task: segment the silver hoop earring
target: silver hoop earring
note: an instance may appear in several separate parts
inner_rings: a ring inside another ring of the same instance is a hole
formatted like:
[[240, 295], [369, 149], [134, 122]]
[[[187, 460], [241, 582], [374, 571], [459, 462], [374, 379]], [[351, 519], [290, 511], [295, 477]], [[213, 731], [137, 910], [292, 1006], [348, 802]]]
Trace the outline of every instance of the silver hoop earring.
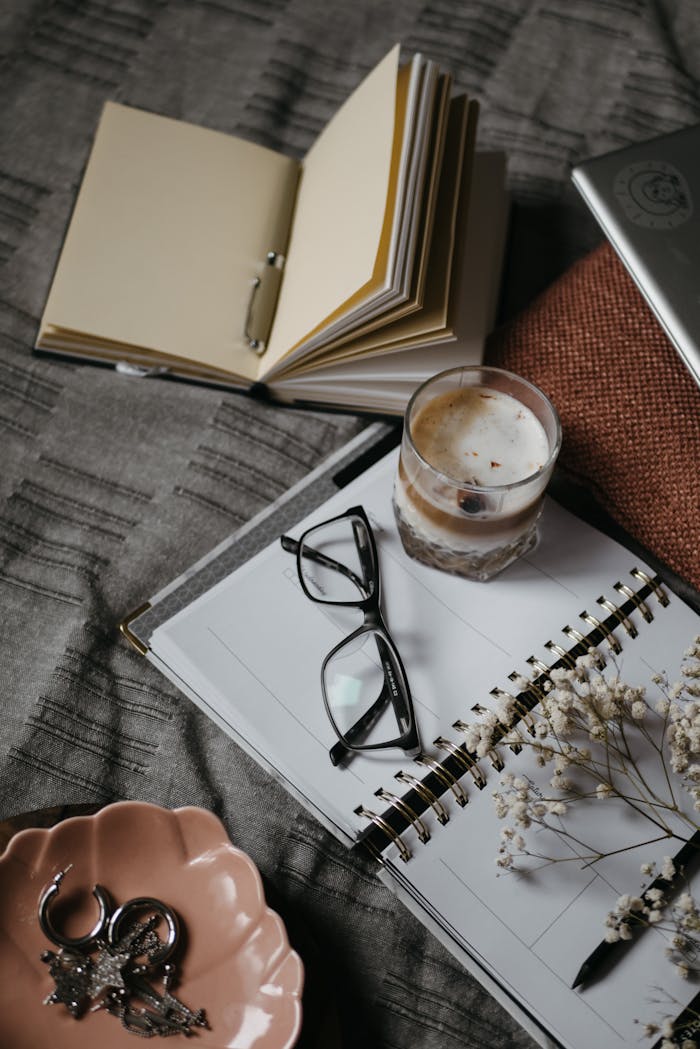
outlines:
[[161, 901], [151, 897], [139, 897], [128, 901], [116, 909], [109, 920], [107, 928], [107, 941], [111, 947], [117, 946], [127, 919], [132, 917], [135, 912], [143, 910], [150, 910], [164, 918], [168, 929], [167, 938], [157, 950], [148, 952], [149, 965], [155, 965], [163, 962], [173, 953], [179, 937], [179, 924], [177, 916], [173, 910]]
[[72, 864], [64, 870], [55, 875], [52, 881], [44, 890], [40, 898], [38, 915], [41, 928], [47, 938], [60, 947], [79, 950], [86, 947], [92, 942], [103, 937], [110, 916], [110, 899], [106, 890], [99, 884], [94, 884], [92, 893], [98, 903], [99, 909], [98, 919], [90, 932], [80, 937], [68, 937], [57, 931], [53, 924], [49, 911], [50, 904], [58, 894], [62, 880], [71, 868]]

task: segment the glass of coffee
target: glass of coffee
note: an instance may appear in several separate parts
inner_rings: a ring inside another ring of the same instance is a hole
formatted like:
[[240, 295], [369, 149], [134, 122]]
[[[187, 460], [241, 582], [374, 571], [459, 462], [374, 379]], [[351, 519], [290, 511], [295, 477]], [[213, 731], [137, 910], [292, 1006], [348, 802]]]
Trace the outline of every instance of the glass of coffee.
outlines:
[[487, 581], [535, 546], [544, 493], [561, 445], [561, 427], [556, 410], [544, 393], [525, 379], [501, 369], [484, 366], [454, 368], [430, 378], [415, 391], [406, 410], [399, 466], [394, 488], [393, 503], [399, 534], [409, 556], [442, 570], [477, 580]]

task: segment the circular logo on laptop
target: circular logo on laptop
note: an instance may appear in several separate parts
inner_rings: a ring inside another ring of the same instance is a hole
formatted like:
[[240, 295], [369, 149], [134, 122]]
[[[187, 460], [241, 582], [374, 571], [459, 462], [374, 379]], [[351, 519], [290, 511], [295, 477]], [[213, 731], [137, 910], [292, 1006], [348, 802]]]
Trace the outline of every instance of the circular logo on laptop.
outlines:
[[691, 217], [693, 210], [690, 192], [685, 178], [673, 165], [665, 161], [648, 160], [628, 165], [617, 174], [614, 183], [614, 191], [628, 218], [637, 225], [651, 229], [668, 230], [683, 224]]

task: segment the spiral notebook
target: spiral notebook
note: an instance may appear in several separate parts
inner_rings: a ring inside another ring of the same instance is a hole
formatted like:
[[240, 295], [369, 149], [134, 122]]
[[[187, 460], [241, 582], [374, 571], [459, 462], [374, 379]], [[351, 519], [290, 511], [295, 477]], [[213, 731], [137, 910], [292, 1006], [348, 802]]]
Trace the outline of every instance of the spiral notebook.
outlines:
[[[489, 584], [472, 583], [417, 564], [405, 556], [392, 519], [391, 490], [397, 455], [395, 447], [367, 469], [366, 462], [396, 440], [394, 432], [376, 423], [269, 510], [163, 590], [121, 626], [125, 634], [172, 681], [349, 846], [363, 845], [377, 858], [380, 877], [542, 1045], [582, 1049], [639, 1045], [641, 1022], [658, 1018], [659, 987], [684, 1006], [693, 994], [663, 958], [663, 943], [655, 929], [642, 935], [605, 979], [575, 991], [570, 988], [581, 962], [602, 939], [604, 918], [620, 894], [641, 890], [640, 864], [672, 852], [667, 844], [622, 853], [589, 867], [554, 833], [541, 845], [564, 860], [525, 875], [498, 872], [499, 826], [491, 797], [505, 769], [541, 781], [529, 750], [499, 746], [491, 762], [468, 753], [460, 726], [494, 704], [500, 690], [514, 694], [525, 729], [551, 670], [592, 649], [632, 685], [649, 684], [655, 672], [677, 678], [683, 651], [698, 632], [698, 617], [644, 564], [625, 548], [548, 500], [537, 548]], [[295, 561], [278, 543], [281, 532], [298, 536], [305, 527], [362, 503], [377, 536], [385, 617], [407, 668], [423, 745], [421, 760], [410, 760], [396, 751], [357, 757], [344, 767], [332, 767], [327, 752], [335, 739], [320, 697], [320, 661], [346, 631], [328, 609], [308, 601], [298, 585]], [[593, 826], [596, 842], [611, 849], [640, 837], [631, 814], [611, 804], [570, 817], [569, 829], [583, 839]]]

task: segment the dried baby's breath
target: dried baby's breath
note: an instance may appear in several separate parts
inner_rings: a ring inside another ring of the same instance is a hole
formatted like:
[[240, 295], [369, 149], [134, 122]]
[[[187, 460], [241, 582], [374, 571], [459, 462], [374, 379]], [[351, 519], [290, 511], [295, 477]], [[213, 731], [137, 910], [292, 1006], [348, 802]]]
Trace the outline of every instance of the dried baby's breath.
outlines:
[[[510, 696], [501, 697], [496, 711], [480, 718], [467, 732], [467, 744], [479, 757], [492, 754], [499, 744], [530, 749], [543, 774], [541, 783], [506, 771], [493, 795], [497, 818], [503, 821], [495, 864], [503, 871], [526, 870], [541, 864], [572, 862], [593, 864], [613, 854], [575, 836], [566, 817], [574, 807], [587, 803], [629, 805], [641, 816], [650, 833], [641, 840], [622, 843], [617, 853], [664, 841], [684, 843], [700, 828], [700, 638], [696, 638], [684, 654], [678, 682], [657, 674], [648, 688], [626, 684], [614, 667], [604, 672], [593, 653], [579, 658], [573, 668], [551, 668], [537, 707], [522, 719], [522, 706]], [[668, 855], [659, 864], [647, 861], [641, 865], [639, 895], [621, 895], [605, 920], [603, 935], [608, 942], [631, 939], [639, 925], [652, 926], [665, 933], [666, 955], [680, 979], [700, 979], [700, 909], [688, 887], [679, 894], [669, 893], [670, 883], [684, 876]], [[661, 1049], [696, 1049], [696, 1039], [685, 1037], [668, 1015], [660, 1022], [643, 1025], [645, 1036], [661, 1038]], [[653, 783], [636, 759], [640, 733], [656, 756], [662, 774]], [[548, 856], [541, 852], [542, 828], [553, 832], [574, 847], [564, 855]], [[700, 1040], [700, 1014], [690, 1029]], [[531, 683], [524, 679], [515, 686], [526, 692]]]
[[[552, 668], [538, 708], [531, 713], [528, 728], [518, 721], [518, 704], [511, 696], [500, 696], [496, 712], [485, 712], [467, 731], [467, 745], [479, 758], [491, 754], [499, 743], [531, 748], [537, 766], [549, 774], [545, 785], [506, 773], [494, 794], [496, 815], [507, 822], [515, 834], [502, 838], [496, 862], [501, 869], [522, 868], [522, 857], [553, 863], [556, 859], [531, 850], [524, 832], [545, 827], [567, 837], [570, 833], [562, 819], [573, 805], [592, 800], [604, 803], [614, 799], [642, 812], [650, 829], [649, 838], [626, 845], [625, 850], [665, 839], [684, 841], [700, 828], [700, 766], [700, 640], [696, 639], [685, 653], [679, 682], [671, 683], [659, 675], [652, 682], [653, 694], [643, 687], [629, 685], [614, 671], [603, 672], [592, 654], [580, 657], [573, 668]], [[651, 786], [637, 762], [635, 743], [640, 732], [657, 753], [662, 771], [663, 793]], [[610, 854], [576, 840], [576, 853], [571, 858], [593, 863]], [[690, 815], [679, 802], [682, 794], [690, 795], [693, 805]], [[503, 725], [519, 724], [503, 736]], [[524, 678], [520, 684], [524, 691], [528, 683]]]

